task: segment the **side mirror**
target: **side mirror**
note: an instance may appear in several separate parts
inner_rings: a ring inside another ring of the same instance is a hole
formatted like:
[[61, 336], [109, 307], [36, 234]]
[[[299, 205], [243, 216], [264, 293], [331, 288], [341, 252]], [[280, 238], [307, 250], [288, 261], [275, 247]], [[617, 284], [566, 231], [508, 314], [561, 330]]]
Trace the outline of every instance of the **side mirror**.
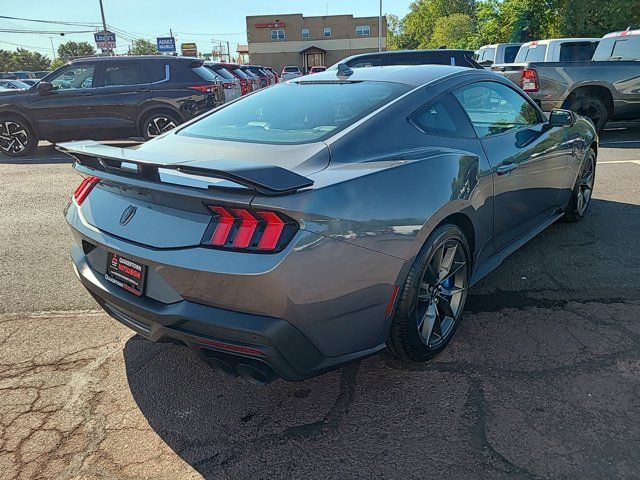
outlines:
[[566, 126], [571, 126], [576, 123], [577, 118], [576, 114], [572, 110], [558, 109], [553, 109], [550, 114], [548, 122], [549, 126], [553, 127]]
[[52, 84], [48, 82], [41, 81], [37, 83], [37, 92], [39, 95], [43, 95], [47, 94], [53, 90], [53, 86]]

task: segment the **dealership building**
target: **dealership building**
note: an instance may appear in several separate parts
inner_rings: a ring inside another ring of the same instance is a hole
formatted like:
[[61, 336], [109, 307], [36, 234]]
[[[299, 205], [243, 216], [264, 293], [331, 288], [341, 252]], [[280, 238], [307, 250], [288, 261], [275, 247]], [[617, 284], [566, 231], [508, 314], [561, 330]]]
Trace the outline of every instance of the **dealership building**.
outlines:
[[[378, 51], [378, 17], [355, 17], [348, 15], [317, 16], [305, 17], [301, 14], [285, 14], [281, 15], [246, 16], [249, 60], [254, 64], [270, 66], [279, 71], [286, 65], [297, 65], [305, 72], [314, 65], [322, 65], [329, 66], [350, 55]], [[386, 48], [386, 18], [383, 16], [382, 49]]]

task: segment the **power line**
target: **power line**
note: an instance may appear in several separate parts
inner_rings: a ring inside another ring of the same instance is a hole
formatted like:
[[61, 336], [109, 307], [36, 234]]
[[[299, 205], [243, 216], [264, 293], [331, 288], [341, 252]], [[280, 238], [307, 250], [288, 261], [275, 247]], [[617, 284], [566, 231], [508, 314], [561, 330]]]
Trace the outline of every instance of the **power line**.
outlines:
[[82, 33], [93, 33], [93, 30], [79, 31], [50, 31], [38, 30], [16, 29], [0, 29], [0, 33], [11, 33], [34, 34], [46, 34], [48, 35], [57, 34], [61, 35]]
[[27, 48], [37, 50], [46, 51], [47, 53], [51, 53], [49, 48], [39, 47], [28, 45], [14, 43], [1, 40], [0, 39], [0, 43], [2, 43], [6, 44], [23, 48]]
[[50, 24], [55, 24], [77, 26], [85, 26], [96, 27], [101, 25], [98, 23], [73, 22], [65, 21], [58, 21], [50, 20], [34, 19], [6, 16], [0, 16], [1, 19], [17, 20], [34, 22]]

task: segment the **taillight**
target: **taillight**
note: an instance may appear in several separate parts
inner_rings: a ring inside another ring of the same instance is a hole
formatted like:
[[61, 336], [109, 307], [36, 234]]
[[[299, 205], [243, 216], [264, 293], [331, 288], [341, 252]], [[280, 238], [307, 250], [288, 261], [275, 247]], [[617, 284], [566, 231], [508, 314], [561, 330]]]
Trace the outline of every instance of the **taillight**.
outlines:
[[526, 92], [537, 92], [539, 89], [539, 85], [538, 76], [536, 70], [532, 69], [523, 69], [521, 76], [521, 88]]
[[80, 184], [75, 190], [73, 194], [73, 197], [76, 201], [78, 205], [82, 205], [82, 204], [92, 190], [99, 182], [100, 178], [93, 176], [89, 176], [84, 178]]
[[213, 206], [208, 206], [212, 213], [213, 217], [206, 231], [202, 241], [203, 245], [230, 250], [271, 253], [281, 251], [291, 240], [299, 228], [297, 223], [282, 213], [266, 210]]
[[196, 85], [188, 87], [190, 89], [198, 91], [204, 93], [211, 93], [215, 90], [215, 86], [213, 85], [208, 84], [204, 84], [202, 85]]
[[222, 84], [225, 89], [234, 89], [236, 84], [232, 82], [223, 82], [223, 84]]

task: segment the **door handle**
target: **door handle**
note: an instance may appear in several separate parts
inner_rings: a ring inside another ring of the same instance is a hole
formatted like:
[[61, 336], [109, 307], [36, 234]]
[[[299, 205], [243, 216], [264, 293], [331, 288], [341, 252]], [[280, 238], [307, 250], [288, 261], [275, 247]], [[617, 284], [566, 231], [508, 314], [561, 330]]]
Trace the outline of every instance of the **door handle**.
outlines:
[[497, 167], [496, 171], [497, 175], [503, 175], [508, 174], [518, 167], [518, 164], [509, 162], [506, 162]]

